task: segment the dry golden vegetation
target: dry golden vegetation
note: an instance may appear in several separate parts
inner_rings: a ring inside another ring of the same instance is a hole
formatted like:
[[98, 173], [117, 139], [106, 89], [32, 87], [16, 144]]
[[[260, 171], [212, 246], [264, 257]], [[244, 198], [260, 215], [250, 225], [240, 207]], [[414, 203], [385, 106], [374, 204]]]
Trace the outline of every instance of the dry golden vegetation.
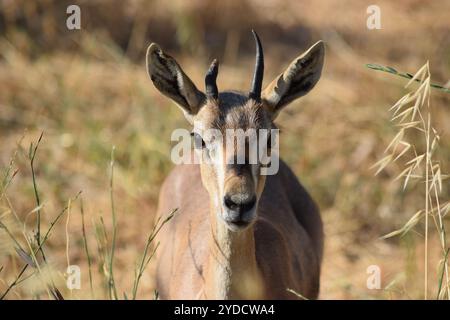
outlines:
[[[218, 88], [247, 90], [250, 85], [254, 48], [250, 30], [255, 28], [262, 38], [266, 59], [266, 84], [293, 58], [320, 38], [327, 43], [326, 65], [320, 82], [309, 95], [292, 104], [276, 121], [281, 128], [281, 154], [318, 202], [325, 224], [326, 244], [321, 291], [322, 299], [390, 299], [431, 298], [448, 298], [446, 261], [449, 245], [442, 231], [449, 225], [448, 204], [450, 189], [446, 173], [450, 172], [450, 94], [414, 82], [405, 90], [407, 79], [365, 68], [366, 63], [376, 63], [414, 74], [429, 60], [429, 67], [418, 76], [445, 85], [450, 77], [450, 1], [376, 1], [381, 8], [382, 30], [366, 29], [367, 7], [372, 1], [226, 1], [214, 4], [203, 1], [97, 1], [4, 1], [0, 5], [0, 296], [4, 294], [25, 267], [29, 265], [5, 298], [54, 298], [59, 292], [66, 298], [131, 298], [150, 299], [154, 297], [151, 264], [142, 272], [137, 290], [135, 270], [141, 270], [154, 248], [154, 244], [146, 245], [152, 231], [159, 187], [172, 166], [170, 159], [170, 134], [173, 129], [187, 125], [178, 109], [156, 91], [147, 78], [143, 56], [147, 45], [154, 40], [175, 57], [199, 87], [203, 85], [203, 76], [213, 56], [221, 60]], [[66, 6], [78, 3], [82, 11], [82, 30], [70, 31], [65, 28]], [[67, 290], [64, 275], [68, 264], [81, 267], [81, 290]], [[380, 290], [366, 289], [367, 269], [369, 265], [379, 265], [382, 277]], [[421, 94], [418, 105], [402, 103], [389, 112], [390, 107], [409, 92]], [[39, 218], [44, 261], [35, 237]], [[411, 161], [423, 154], [425, 160], [410, 172]], [[390, 119], [413, 106], [405, 118]], [[380, 238], [398, 229], [394, 237]], [[404, 176], [410, 176], [405, 188]]]

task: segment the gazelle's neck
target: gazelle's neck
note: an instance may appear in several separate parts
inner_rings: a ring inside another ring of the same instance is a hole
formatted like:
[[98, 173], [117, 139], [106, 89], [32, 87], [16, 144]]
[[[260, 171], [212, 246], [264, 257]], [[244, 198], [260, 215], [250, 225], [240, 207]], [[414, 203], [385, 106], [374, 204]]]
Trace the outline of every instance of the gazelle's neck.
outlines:
[[213, 206], [210, 213], [211, 229], [208, 240], [208, 246], [209, 254], [205, 277], [205, 294], [208, 299], [255, 299], [262, 298], [263, 286], [263, 282], [261, 281], [260, 272], [256, 262], [254, 231], [253, 226], [238, 232], [234, 232], [228, 229], [223, 221], [217, 218], [216, 210]]

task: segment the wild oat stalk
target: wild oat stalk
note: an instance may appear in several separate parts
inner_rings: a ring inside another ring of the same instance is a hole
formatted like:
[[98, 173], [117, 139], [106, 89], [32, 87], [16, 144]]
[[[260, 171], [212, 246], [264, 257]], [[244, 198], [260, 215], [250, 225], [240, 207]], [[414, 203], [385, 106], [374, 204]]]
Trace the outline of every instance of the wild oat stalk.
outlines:
[[[408, 79], [412, 79], [414, 76], [409, 73], [406, 73], [400, 72], [393, 68], [388, 66], [384, 66], [376, 64], [366, 64], [366, 67], [375, 70], [385, 72], [392, 74]], [[436, 89], [438, 89], [447, 93], [450, 93], [450, 88], [447, 88], [441, 85], [433, 83], [430, 83], [430, 86]], [[420, 82], [421, 81], [417, 78], [412, 81]]]
[[36, 144], [31, 143], [29, 149], [29, 155], [30, 165], [32, 176], [33, 189], [34, 191], [37, 209], [36, 214], [37, 217], [36, 222], [36, 235], [35, 233], [36, 244], [40, 249], [44, 262], [46, 261], [46, 257], [43, 249], [40, 244], [41, 244], [41, 203], [38, 189], [36, 179], [34, 164], [35, 159], [38, 148], [43, 137], [43, 131], [41, 133]]
[[87, 258], [89, 275], [89, 279], [91, 294], [91, 298], [94, 299], [93, 281], [92, 278], [92, 264], [88, 246], [86, 233], [85, 226], [84, 213], [83, 200], [84, 199], [80, 198], [80, 206], [82, 225], [82, 233], [83, 241], [85, 252]]
[[[12, 289], [23, 281], [22, 277], [29, 266], [34, 267], [37, 260], [35, 258], [36, 254], [40, 251], [42, 247], [47, 241], [52, 230], [56, 224], [68, 209], [67, 205], [56, 217], [53, 221], [51, 221], [50, 225], [47, 231], [42, 238], [39, 247], [35, 248], [34, 250], [30, 250], [30, 254], [23, 255], [23, 252], [20, 256], [26, 263], [21, 270], [15, 279], [8, 287], [5, 292], [0, 295], [0, 300], [4, 299]], [[56, 288], [52, 288], [55, 290], [51, 293], [58, 299], [63, 299], [59, 292]], [[81, 193], [81, 190], [72, 200], [72, 201], [76, 200]]]
[[298, 292], [293, 289], [289, 288], [286, 289], [286, 290], [291, 293], [295, 295], [298, 299], [303, 300], [308, 300], [307, 298]]
[[[385, 150], [386, 156], [377, 162], [373, 167], [377, 168], [376, 174], [382, 171], [385, 167], [401, 158], [405, 160], [405, 168], [394, 180], [403, 179], [403, 189], [405, 189], [411, 180], [415, 179], [424, 182], [425, 199], [423, 208], [415, 213], [403, 227], [384, 236], [384, 238], [407, 234], [420, 220], [425, 219], [424, 298], [428, 299], [428, 251], [429, 229], [429, 218], [432, 218], [439, 235], [442, 257], [440, 264], [441, 273], [437, 295], [438, 299], [450, 298], [450, 287], [447, 255], [448, 249], [446, 234], [443, 218], [450, 208], [450, 200], [441, 205], [440, 195], [442, 191], [442, 181], [449, 176], [442, 174], [439, 162], [433, 158], [440, 138], [437, 132], [431, 125], [430, 97], [431, 79], [428, 61], [414, 76], [407, 74], [410, 80], [406, 86], [407, 89], [413, 82], [419, 82], [420, 86], [414, 91], [408, 93], [391, 107], [392, 115], [391, 121], [395, 123], [400, 129]], [[425, 150], [419, 152], [413, 142], [408, 141], [408, 133], [414, 129], [420, 132], [425, 143]], [[389, 72], [393, 73], [395, 69], [391, 68]]]
[[135, 277], [133, 285], [132, 295], [132, 299], [135, 300], [136, 298], [140, 280], [147, 266], [153, 257], [157, 250], [159, 246], [159, 242], [155, 245], [151, 253], [149, 255], [149, 249], [155, 238], [161, 229], [166, 223], [172, 219], [178, 209], [174, 209], [163, 221], [161, 216], [157, 220], [147, 240], [144, 252], [141, 258], [138, 269], [135, 270]]
[[113, 265], [115, 252], [116, 240], [117, 227], [115, 207], [114, 201], [113, 188], [114, 168], [115, 160], [114, 155], [115, 149], [114, 145], [111, 152], [110, 173], [110, 198], [111, 204], [112, 222], [113, 228], [112, 235], [111, 250], [109, 256], [109, 273], [108, 271], [109, 279], [108, 284], [109, 286], [110, 298], [118, 299], [114, 276], [113, 271]]
[[1, 181], [0, 188], [0, 199], [1, 201], [4, 196], [4, 195], [10, 184], [18, 172], [19, 170], [13, 168], [14, 164], [14, 160], [16, 156], [17, 152], [17, 149], [10, 161], [9, 165], [3, 176], [2, 183]]
[[108, 258], [107, 245], [108, 241], [104, 221], [101, 215], [98, 222], [92, 221], [95, 228], [95, 237], [97, 244], [97, 248], [98, 258], [100, 262], [98, 265], [98, 272], [102, 274], [104, 279], [103, 286], [105, 291], [108, 291], [109, 296], [111, 292], [109, 289], [109, 272], [108, 263], [109, 259]]

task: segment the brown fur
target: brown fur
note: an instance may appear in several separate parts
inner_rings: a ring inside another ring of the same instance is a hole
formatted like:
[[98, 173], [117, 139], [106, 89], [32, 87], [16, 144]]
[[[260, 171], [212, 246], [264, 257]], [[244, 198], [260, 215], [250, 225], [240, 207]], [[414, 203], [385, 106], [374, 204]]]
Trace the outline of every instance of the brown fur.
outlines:
[[[161, 189], [157, 216], [165, 215], [178, 207], [177, 215], [161, 230], [157, 240], [161, 243], [157, 256], [156, 278], [161, 299], [288, 299], [297, 297], [286, 290], [290, 288], [308, 298], [316, 298], [318, 294], [323, 245], [322, 223], [316, 205], [281, 158], [279, 170], [275, 175], [264, 176], [260, 174], [261, 164], [250, 164], [247, 157], [248, 139], [243, 150], [235, 140], [233, 152], [229, 154], [225, 152], [225, 141], [218, 145], [213, 142], [203, 140], [204, 147], [196, 151], [203, 155], [222, 154], [220, 164], [181, 165], [176, 167], [165, 181]], [[288, 68], [265, 89], [261, 98], [261, 102], [238, 92], [222, 92], [219, 96], [207, 97], [198, 90], [172, 57], [168, 56], [155, 44], [150, 45], [147, 54], [147, 65], [149, 74], [156, 87], [179, 105], [188, 120], [193, 124], [197, 134], [203, 137], [206, 129], [216, 129], [223, 133], [228, 129], [275, 129], [273, 120], [281, 109], [289, 102], [311, 90], [318, 81], [322, 68], [324, 51], [323, 42], [318, 42], [302, 55], [293, 61]], [[228, 164], [227, 159], [245, 156], [245, 164]], [[230, 224], [237, 211], [243, 224]], [[231, 208], [236, 202], [244, 208], [242, 212]]]
[[[319, 278], [323, 244], [322, 224], [317, 208], [305, 189], [301, 186], [292, 172], [282, 161], [277, 175], [267, 177], [264, 190], [259, 203], [258, 219], [253, 226], [243, 231], [246, 237], [253, 238], [254, 244], [246, 243], [245, 247], [255, 247], [255, 251], [248, 254], [234, 253], [244, 266], [241, 268], [246, 270], [255, 267], [245, 266], [247, 259], [252, 261], [260, 271], [264, 287], [262, 294], [256, 293], [259, 298], [272, 299], [291, 299], [296, 297], [285, 290], [290, 287], [308, 298], [316, 298], [319, 291]], [[180, 299], [215, 298], [206, 294], [211, 281], [206, 271], [210, 264], [221, 263], [209, 258], [214, 249], [214, 238], [211, 228], [214, 218], [210, 215], [208, 194], [200, 181], [200, 165], [183, 165], [175, 167], [164, 183], [161, 190], [159, 214], [166, 214], [176, 207], [180, 210], [161, 234], [157, 275], [157, 283], [161, 298]], [[195, 193], [195, 197], [185, 196], [191, 192]], [[239, 294], [229, 298], [240, 298]], [[245, 272], [242, 270], [232, 270], [236, 272]]]

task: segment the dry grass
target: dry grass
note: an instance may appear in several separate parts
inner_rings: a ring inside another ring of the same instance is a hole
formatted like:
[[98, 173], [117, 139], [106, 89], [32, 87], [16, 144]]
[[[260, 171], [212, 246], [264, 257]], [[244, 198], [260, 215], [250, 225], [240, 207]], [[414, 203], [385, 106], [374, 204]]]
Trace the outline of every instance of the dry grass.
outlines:
[[[382, 30], [370, 31], [365, 28], [366, 8], [371, 2], [348, 0], [343, 2], [319, 1], [310, 2], [284, 1], [282, 5], [276, 1], [231, 1], [226, 4], [206, 4], [202, 1], [174, 2], [170, 7], [161, 2], [80, 1], [86, 17], [84, 29], [78, 32], [65, 31], [65, 1], [24, 1], [2, 2], [0, 12], [0, 220], [7, 228], [0, 229], [0, 294], [4, 293], [28, 264], [20, 279], [5, 298], [54, 298], [58, 288], [64, 297], [76, 299], [109, 297], [151, 299], [155, 297], [153, 279], [144, 268], [155, 247], [149, 244], [159, 187], [172, 165], [169, 160], [170, 134], [174, 128], [187, 126], [179, 110], [153, 88], [144, 71], [143, 56], [146, 45], [152, 40], [157, 41], [175, 57], [200, 87], [211, 56], [218, 57], [222, 65], [218, 81], [219, 88], [249, 88], [254, 50], [249, 29], [257, 29], [264, 43], [266, 58], [265, 85], [278, 74], [289, 61], [320, 37], [327, 42], [326, 66], [321, 81], [311, 93], [288, 108], [279, 116], [281, 153], [320, 205], [325, 224], [326, 244], [321, 293], [321, 298], [369, 299], [448, 298], [446, 243], [441, 226], [448, 225], [448, 202], [449, 185], [444, 173], [449, 172], [450, 146], [450, 95], [436, 89], [427, 94], [420, 111], [425, 121], [411, 125], [410, 113], [400, 127], [390, 121], [388, 107], [404, 94], [404, 79], [364, 68], [368, 62], [394, 66], [400, 70], [413, 71], [428, 60], [432, 82], [445, 85], [450, 74], [448, 13], [450, 4], [435, 2], [424, 5], [419, 1], [377, 1], [382, 10]], [[67, 290], [64, 285], [67, 260], [82, 269], [81, 290]], [[367, 267], [374, 264], [380, 266], [382, 273], [382, 290], [366, 289]], [[375, 177], [371, 166], [378, 161], [400, 129], [404, 139], [396, 139], [387, 152], [392, 161]], [[411, 175], [404, 191], [404, 180], [395, 178], [406, 169], [405, 164], [422, 154], [427, 155]], [[35, 236], [39, 225], [45, 258], [44, 262]], [[436, 135], [442, 137], [434, 153], [428, 152]], [[29, 155], [44, 132], [31, 166]], [[114, 145], [114, 177], [111, 181], [111, 151]], [[394, 230], [401, 230], [400, 236], [380, 239]], [[430, 178], [415, 177], [427, 167]], [[115, 247], [111, 255], [113, 230], [116, 230]], [[396, 116], [409, 107], [403, 103]], [[112, 198], [114, 202], [115, 224], [112, 218]], [[413, 95], [421, 85], [414, 84]], [[428, 113], [433, 117], [428, 128]]]
[[[417, 80], [420, 84], [415, 91], [405, 94], [391, 109], [393, 113], [391, 120], [400, 129], [385, 150], [386, 155], [372, 167], [377, 167], [376, 175], [389, 165], [398, 160], [403, 160], [405, 168], [394, 180], [403, 179], [403, 191], [415, 180], [423, 188], [424, 200], [424, 206], [413, 215], [402, 228], [385, 235], [383, 239], [390, 238], [399, 235], [403, 236], [412, 230], [420, 221], [424, 219], [424, 299], [428, 298], [428, 269], [429, 261], [428, 256], [429, 244], [429, 219], [432, 218], [434, 222], [441, 249], [441, 258], [439, 266], [438, 285], [436, 298], [440, 299], [445, 298], [450, 300], [450, 285], [448, 271], [448, 254], [449, 250], [444, 219], [450, 209], [450, 200], [441, 204], [441, 199], [444, 179], [448, 179], [449, 175], [442, 174], [440, 162], [435, 159], [440, 138], [435, 128], [431, 125], [432, 115], [430, 108], [431, 88], [433, 87], [447, 92], [447, 89], [437, 85], [432, 85], [428, 61], [413, 77], [412, 74], [406, 88]], [[425, 146], [424, 150], [420, 151], [416, 145], [418, 131], [422, 136]], [[392, 73], [398, 74], [395, 69], [389, 68]]]

